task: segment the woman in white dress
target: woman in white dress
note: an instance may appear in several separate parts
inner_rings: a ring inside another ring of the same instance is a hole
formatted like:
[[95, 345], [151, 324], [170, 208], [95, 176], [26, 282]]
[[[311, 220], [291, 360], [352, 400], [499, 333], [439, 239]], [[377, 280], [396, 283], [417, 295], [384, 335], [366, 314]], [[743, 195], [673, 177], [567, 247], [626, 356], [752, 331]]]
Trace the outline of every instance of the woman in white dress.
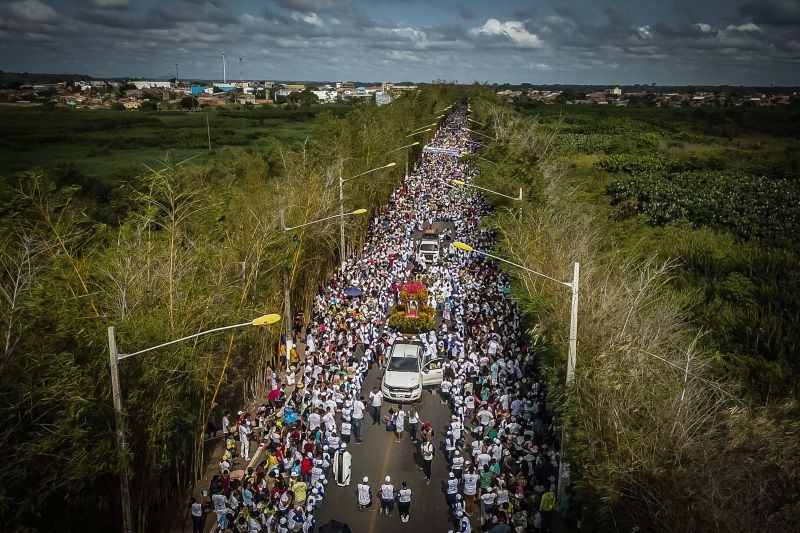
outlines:
[[403, 441], [404, 426], [406, 414], [401, 408], [397, 414], [395, 420], [395, 429], [396, 441], [399, 442]]

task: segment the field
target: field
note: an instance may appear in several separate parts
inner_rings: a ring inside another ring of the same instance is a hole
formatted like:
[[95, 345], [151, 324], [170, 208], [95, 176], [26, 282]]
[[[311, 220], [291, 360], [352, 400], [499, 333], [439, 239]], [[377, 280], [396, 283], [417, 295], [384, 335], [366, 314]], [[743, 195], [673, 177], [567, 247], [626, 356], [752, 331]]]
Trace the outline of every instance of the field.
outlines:
[[688, 302], [692, 321], [707, 333], [702, 340], [716, 355], [721, 370], [750, 382], [752, 393], [765, 399], [783, 392], [797, 393], [800, 371], [800, 229], [800, 110], [795, 106], [773, 109], [701, 109], [607, 108], [596, 106], [521, 106], [523, 110], [558, 132], [558, 139], [568, 158], [569, 174], [584, 200], [608, 219], [611, 246], [635, 255], [675, 261], [671, 287]]
[[206, 118], [210, 127], [212, 150], [227, 146], [236, 146], [263, 153], [267, 151], [267, 138], [274, 137], [289, 144], [309, 137], [318, 113], [327, 112], [340, 116], [346, 115], [352, 106], [334, 105], [320, 105], [299, 109], [284, 109], [273, 107], [256, 108], [251, 110], [218, 108], [197, 112], [168, 111], [156, 112], [97, 110], [67, 110], [36, 108], [0, 108], [0, 176], [14, 174], [38, 167], [53, 171], [65, 167], [96, 180], [107, 182], [142, 172], [145, 165], [153, 165], [167, 156], [176, 162], [193, 156], [199, 163], [209, 157]]

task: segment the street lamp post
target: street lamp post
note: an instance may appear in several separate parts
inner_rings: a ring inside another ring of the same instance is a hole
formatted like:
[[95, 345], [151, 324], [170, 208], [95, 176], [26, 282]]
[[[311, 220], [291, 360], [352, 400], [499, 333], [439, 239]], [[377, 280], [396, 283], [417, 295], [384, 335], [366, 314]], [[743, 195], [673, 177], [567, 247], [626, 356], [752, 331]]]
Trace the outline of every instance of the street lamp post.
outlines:
[[[465, 243], [456, 241], [452, 244], [458, 249], [469, 252], [474, 252], [521, 269], [525, 271], [553, 281], [571, 289], [571, 307], [568, 337], [568, 354], [566, 378], [566, 384], [568, 389], [574, 380], [574, 375], [576, 360], [577, 328], [578, 324], [578, 299], [580, 264], [575, 262], [573, 268], [573, 277], [571, 282], [564, 282], [519, 264], [510, 261], [484, 251], [478, 250]], [[564, 474], [564, 443], [566, 439], [566, 433], [562, 428], [562, 436], [560, 444], [560, 455], [558, 484], [559, 502], [565, 488], [562, 482]]]
[[341, 266], [344, 270], [346, 260], [344, 216], [345, 216], [343, 202], [344, 198], [343, 191], [343, 186], [345, 182], [372, 172], [396, 166], [396, 162], [392, 162], [385, 165], [371, 169], [356, 175], [348, 178], [344, 178], [339, 173], [339, 191], [340, 221], [340, 246]]
[[122, 354], [117, 351], [115, 329], [112, 325], [108, 327], [108, 336], [112, 393], [116, 424], [116, 439], [119, 463], [122, 471], [120, 477], [121, 500], [123, 515], [123, 529], [126, 533], [130, 533], [134, 531], [131, 505], [127, 459], [128, 447], [125, 431], [125, 423], [122, 408], [121, 390], [119, 372], [119, 361], [123, 359], [151, 351], [197, 337], [232, 329], [240, 328], [252, 325], [257, 326], [271, 325], [281, 320], [280, 314], [267, 314], [245, 323], [215, 328], [167, 342], [128, 354]]

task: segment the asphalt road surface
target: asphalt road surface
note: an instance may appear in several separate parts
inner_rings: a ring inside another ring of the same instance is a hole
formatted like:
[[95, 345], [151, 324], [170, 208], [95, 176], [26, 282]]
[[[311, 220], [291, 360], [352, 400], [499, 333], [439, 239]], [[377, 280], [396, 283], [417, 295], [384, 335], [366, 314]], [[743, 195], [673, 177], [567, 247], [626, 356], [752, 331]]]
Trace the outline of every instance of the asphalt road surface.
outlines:
[[[317, 511], [316, 516], [318, 528], [332, 519], [346, 523], [354, 533], [397, 532], [403, 531], [434, 532], [444, 533], [453, 528], [443, 486], [448, 473], [446, 462], [439, 447], [445, 425], [451, 414], [449, 408], [441, 404], [438, 393], [424, 389], [422, 397], [415, 405], [424, 421], [430, 422], [435, 431], [434, 440], [437, 450], [433, 461], [431, 484], [426, 484], [417, 447], [412, 444], [407, 431], [402, 442], [395, 442], [394, 432], [387, 432], [383, 424], [372, 425], [371, 417], [366, 412], [362, 433], [365, 443], [355, 444], [354, 439], [347, 448], [352, 455], [352, 473], [350, 486], [340, 487], [330, 480], [322, 508]], [[376, 492], [386, 475], [390, 475], [397, 491], [404, 480], [412, 491], [412, 499], [409, 522], [403, 523], [400, 519], [396, 504], [393, 513], [388, 516], [379, 514], [380, 507]], [[356, 495], [356, 486], [366, 474], [369, 478], [369, 483], [376, 498], [371, 509], [363, 512], [358, 510]], [[384, 372], [375, 364], [367, 377], [362, 390], [369, 406], [368, 392], [379, 383]], [[395, 404], [385, 401], [381, 411], [382, 418]]]

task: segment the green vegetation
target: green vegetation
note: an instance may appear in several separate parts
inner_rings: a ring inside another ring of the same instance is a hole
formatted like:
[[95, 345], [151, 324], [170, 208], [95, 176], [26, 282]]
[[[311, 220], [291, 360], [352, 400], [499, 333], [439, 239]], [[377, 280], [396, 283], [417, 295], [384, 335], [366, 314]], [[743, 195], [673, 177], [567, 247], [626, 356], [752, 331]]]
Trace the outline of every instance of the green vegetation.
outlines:
[[[48, 172], [65, 163], [73, 164], [80, 174], [102, 181], [113, 181], [121, 172], [126, 178], [141, 172], [144, 165], [154, 166], [169, 152], [175, 161], [193, 157], [203, 161], [214, 155], [208, 153], [207, 117], [211, 131], [211, 145], [213, 149], [234, 145], [259, 153], [267, 153], [270, 137], [285, 142], [302, 141], [310, 135], [318, 118], [328, 113], [341, 117], [349, 113], [353, 106], [341, 105], [318, 105], [304, 108], [257, 107], [249, 110], [242, 106], [209, 109], [201, 112], [127, 110], [71, 110], [32, 108], [25, 109], [7, 108], [0, 109], [0, 172], [5, 175], [25, 171], [33, 167], [42, 167]], [[188, 97], [187, 104], [191, 107], [192, 98]]]
[[500, 234], [498, 254], [562, 280], [570, 280], [573, 261], [581, 262], [578, 350], [574, 387], [564, 388], [570, 294], [561, 286], [510, 267], [508, 271], [548, 382], [548, 404], [569, 434], [567, 459], [577, 494], [588, 512], [585, 528], [596, 530], [790, 530], [800, 517], [799, 462], [795, 452], [800, 418], [797, 399], [800, 370], [800, 263], [797, 250], [798, 109], [713, 109], [602, 108], [598, 106], [539, 106], [515, 110], [477, 88], [471, 98], [474, 113], [499, 140], [485, 145], [478, 155], [496, 164], [474, 161], [482, 170], [478, 183], [496, 190], [526, 189], [522, 203], [488, 197], [498, 207], [490, 223]]
[[[771, 109], [713, 108], [709, 109], [599, 108], [595, 106], [553, 106], [530, 109], [547, 130], [558, 131], [557, 141], [568, 153], [565, 160], [593, 208], [614, 222], [609, 228], [614, 247], [632, 256], [646, 257], [654, 254], [662, 261], [674, 261], [670, 284], [687, 303], [693, 321], [710, 333], [701, 340], [706, 348], [717, 353], [717, 363], [735, 376], [747, 379], [749, 392], [763, 399], [788, 391], [798, 395], [800, 383], [800, 192], [800, 109], [794, 106]], [[722, 125], [735, 124], [734, 135]]]
[[[293, 309], [307, 310], [321, 283], [327, 278], [337, 262], [338, 224], [335, 220], [287, 233], [280, 228], [279, 212], [285, 208], [287, 223], [298, 224], [338, 213], [337, 173], [351, 176], [394, 160], [399, 165], [376, 176], [347, 183], [346, 205], [378, 210], [402, 177], [403, 157], [418, 157], [419, 150], [389, 152], [406, 143], [406, 132], [428, 123], [459, 95], [453, 86], [433, 86], [381, 106], [357, 106], [343, 119], [323, 112], [308, 124], [309, 142], [287, 144], [271, 141], [264, 155], [236, 147], [215, 153], [203, 161], [165, 162], [118, 184], [104, 182], [106, 198], [84, 194], [74, 177], [59, 184], [50, 173], [39, 170], [6, 176], [0, 184], [0, 342], [0, 447], [4, 460], [0, 472], [0, 519], [7, 530], [118, 530], [121, 526], [117, 476], [122, 466], [117, 462], [108, 363], [107, 326], [116, 326], [119, 350], [124, 353], [213, 327], [239, 323], [283, 308], [283, 273], [287, 272]], [[202, 445], [207, 419], [222, 408], [235, 408], [264, 390], [267, 366], [274, 360], [283, 328], [277, 325], [209, 336], [121, 361], [120, 369], [129, 442], [134, 517], [141, 531], [158, 529], [153, 514], [197, 479], [207, 462]], [[64, 114], [84, 146], [91, 139], [128, 136], [103, 129], [110, 123], [92, 121], [92, 113]], [[122, 130], [138, 121], [174, 140], [169, 122], [156, 126], [162, 115], [135, 112], [97, 115], [119, 119]], [[370, 217], [351, 217], [346, 228], [350, 246], [360, 247]], [[219, 112], [216, 118], [234, 121], [271, 120], [272, 109], [242, 113]], [[204, 120], [203, 115], [180, 114], [174, 120]], [[38, 130], [44, 136], [47, 115], [39, 115]], [[49, 145], [37, 136], [41, 158]]]

